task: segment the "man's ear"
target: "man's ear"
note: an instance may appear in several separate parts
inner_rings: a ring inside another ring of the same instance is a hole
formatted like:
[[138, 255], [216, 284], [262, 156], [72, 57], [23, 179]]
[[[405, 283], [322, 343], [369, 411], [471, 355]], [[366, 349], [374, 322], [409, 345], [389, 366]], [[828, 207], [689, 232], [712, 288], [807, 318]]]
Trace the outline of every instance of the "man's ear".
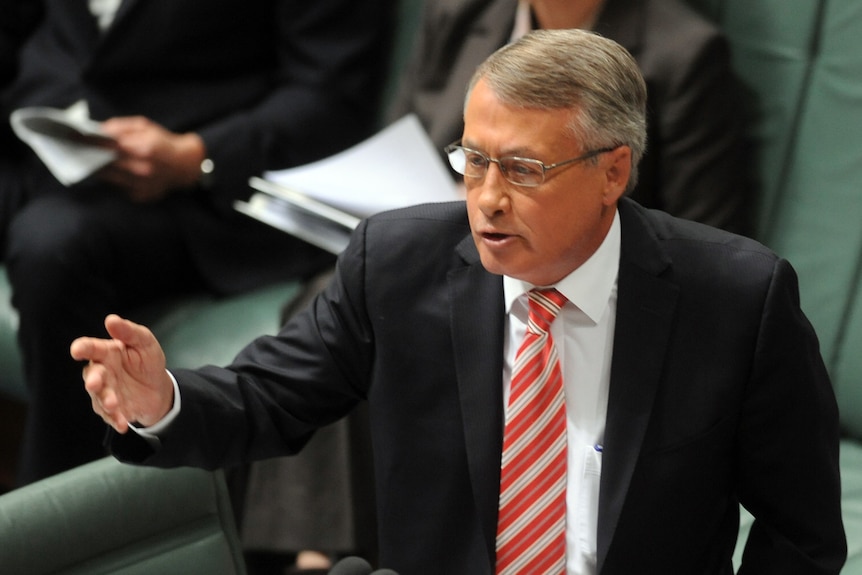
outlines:
[[630, 146], [622, 145], [604, 154], [599, 164], [605, 168], [605, 190], [603, 196], [603, 201], [605, 205], [612, 205], [616, 204], [620, 197], [625, 193], [632, 170], [632, 156]]

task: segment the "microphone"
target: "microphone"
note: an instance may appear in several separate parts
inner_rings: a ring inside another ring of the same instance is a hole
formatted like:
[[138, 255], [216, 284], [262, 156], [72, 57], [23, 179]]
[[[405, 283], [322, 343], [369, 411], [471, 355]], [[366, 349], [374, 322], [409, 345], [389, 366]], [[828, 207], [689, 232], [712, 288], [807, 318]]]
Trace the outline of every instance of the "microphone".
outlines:
[[338, 561], [329, 571], [329, 575], [371, 575], [372, 569], [370, 563], [361, 557], [353, 556], [348, 556]]

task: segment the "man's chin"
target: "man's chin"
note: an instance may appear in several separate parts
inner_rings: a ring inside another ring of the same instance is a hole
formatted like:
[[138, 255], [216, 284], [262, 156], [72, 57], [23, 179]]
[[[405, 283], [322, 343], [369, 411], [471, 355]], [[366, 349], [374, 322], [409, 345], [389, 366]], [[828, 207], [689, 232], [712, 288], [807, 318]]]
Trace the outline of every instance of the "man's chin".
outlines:
[[514, 262], [502, 260], [502, 259], [486, 252], [480, 249], [480, 259], [485, 270], [492, 274], [511, 277], [528, 281], [524, 276], [529, 274], [528, 270], [521, 266], [515, 265]]

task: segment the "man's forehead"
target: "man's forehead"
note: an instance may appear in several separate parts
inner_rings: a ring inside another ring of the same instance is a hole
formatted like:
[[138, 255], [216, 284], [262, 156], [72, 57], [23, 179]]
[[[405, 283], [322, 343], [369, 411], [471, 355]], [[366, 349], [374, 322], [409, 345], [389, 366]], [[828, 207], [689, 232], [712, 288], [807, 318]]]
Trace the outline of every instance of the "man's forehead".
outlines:
[[485, 86], [479, 85], [472, 91], [465, 110], [462, 145], [479, 149], [494, 148], [495, 152], [514, 153], [532, 151], [538, 152], [561, 147], [579, 149], [571, 128], [571, 122], [574, 110], [567, 108], [550, 109], [517, 105], [504, 102]]

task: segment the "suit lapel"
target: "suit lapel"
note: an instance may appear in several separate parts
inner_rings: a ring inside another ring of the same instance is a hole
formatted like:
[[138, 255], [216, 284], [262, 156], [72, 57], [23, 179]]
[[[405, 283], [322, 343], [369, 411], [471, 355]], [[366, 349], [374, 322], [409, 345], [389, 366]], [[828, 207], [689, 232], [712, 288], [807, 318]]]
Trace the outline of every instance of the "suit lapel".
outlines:
[[86, 0], [79, 2], [62, 2], [57, 4], [55, 8], [59, 14], [56, 19], [62, 24], [56, 24], [64, 27], [67, 39], [75, 44], [75, 50], [82, 46], [81, 50], [85, 54], [89, 53], [92, 48], [99, 40], [99, 30], [95, 19], [89, 9]]
[[465, 259], [465, 265], [453, 269], [449, 274], [449, 286], [455, 366], [457, 375], [470, 477], [491, 564], [494, 560], [503, 425], [502, 382], [504, 317], [502, 277], [488, 273], [482, 266], [472, 238], [468, 235], [458, 247], [458, 253]]
[[676, 287], [659, 276], [671, 263], [646, 220], [642, 209], [624, 199], [620, 203], [622, 240], [618, 287], [617, 313], [610, 383], [598, 516], [597, 566], [600, 573], [615, 531], [644, 438], [664, 362], [678, 295]]
[[109, 29], [113, 28], [130, 14], [135, 5], [139, 4], [139, 0], [122, 0], [118, 8], [112, 25]]

